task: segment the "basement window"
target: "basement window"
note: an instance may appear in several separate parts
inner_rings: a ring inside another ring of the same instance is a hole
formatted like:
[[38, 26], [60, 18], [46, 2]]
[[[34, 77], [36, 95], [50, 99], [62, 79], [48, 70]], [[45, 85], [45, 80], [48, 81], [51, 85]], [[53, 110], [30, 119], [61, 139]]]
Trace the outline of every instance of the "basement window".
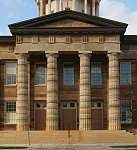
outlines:
[[132, 123], [132, 104], [131, 100], [122, 100], [121, 103], [121, 122], [124, 123]]
[[6, 103], [6, 123], [16, 123], [16, 101], [9, 101], [7, 102]]

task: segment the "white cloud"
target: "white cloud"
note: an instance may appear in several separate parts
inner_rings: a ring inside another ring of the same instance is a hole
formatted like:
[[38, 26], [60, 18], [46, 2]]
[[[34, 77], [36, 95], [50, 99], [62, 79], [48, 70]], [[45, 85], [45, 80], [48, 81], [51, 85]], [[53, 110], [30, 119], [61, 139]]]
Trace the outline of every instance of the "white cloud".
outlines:
[[131, 12], [129, 8], [124, 3], [120, 2], [117, 0], [102, 0], [101, 3], [101, 9], [100, 7], [101, 16], [106, 18], [115, 20], [129, 24], [128, 25], [128, 27], [126, 33], [127, 34], [133, 35], [131, 34], [137, 35], [137, 11], [135, 11]]

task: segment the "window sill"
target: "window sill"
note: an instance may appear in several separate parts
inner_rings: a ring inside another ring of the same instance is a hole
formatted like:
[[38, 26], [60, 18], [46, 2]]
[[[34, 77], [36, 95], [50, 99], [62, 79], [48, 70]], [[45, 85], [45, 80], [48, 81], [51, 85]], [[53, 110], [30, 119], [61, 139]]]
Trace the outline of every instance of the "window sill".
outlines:
[[91, 86], [102, 86], [104, 84], [91, 84]]
[[6, 122], [3, 124], [8, 125], [17, 125], [17, 123], [6, 123]]
[[10, 87], [16, 87], [18, 85], [16, 84], [7, 84], [9, 85], [5, 85], [3, 86]]
[[121, 122], [121, 124], [132, 124], [132, 122], [131, 122], [127, 123], [129, 122], [125, 123], [126, 122]]
[[63, 84], [63, 86], [75, 86], [75, 84]]
[[47, 87], [47, 84], [41, 84], [37, 85], [33, 85], [35, 86], [38, 87]]
[[122, 84], [120, 82], [120, 86], [128, 86], [132, 85], [132, 83]]

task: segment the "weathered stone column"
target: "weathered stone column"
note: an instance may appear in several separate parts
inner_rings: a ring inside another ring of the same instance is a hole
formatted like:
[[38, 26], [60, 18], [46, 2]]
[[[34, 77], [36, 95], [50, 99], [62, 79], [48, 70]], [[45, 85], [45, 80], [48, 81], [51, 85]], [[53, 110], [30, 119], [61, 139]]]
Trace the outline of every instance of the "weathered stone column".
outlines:
[[82, 53], [84, 54], [79, 54], [80, 58], [80, 95], [79, 112], [79, 130], [90, 130], [91, 128], [91, 84], [90, 75], [91, 77], [90, 72], [90, 54], [86, 53]]
[[121, 129], [120, 112], [120, 105], [119, 88], [119, 65], [117, 53], [110, 53], [112, 54], [108, 54], [109, 60], [109, 81], [108, 94], [109, 92], [108, 99], [108, 130], [119, 130]]
[[58, 55], [54, 53], [50, 54], [46, 54], [47, 58], [47, 101], [46, 118], [46, 130], [50, 131], [53, 130], [58, 130], [58, 76], [57, 63], [57, 59]]
[[84, 13], [87, 13], [87, 0], [84, 0]]
[[60, 0], [60, 11], [64, 10], [63, 9], [63, 0]]
[[99, 16], [99, 3], [96, 3], [96, 7], [95, 11], [96, 9], [96, 14], [94, 15]]
[[95, 0], [92, 0], [92, 15], [96, 16], [95, 15]]
[[40, 3], [37, 3], [37, 17], [40, 17]]
[[76, 0], [73, 0], [72, 10], [76, 11]]
[[51, 0], [48, 0], [48, 14], [51, 14]]
[[27, 64], [27, 54], [17, 54], [18, 62], [18, 71], [17, 88], [17, 95], [16, 112], [16, 118], [17, 126], [17, 130], [20, 131], [28, 130], [29, 123], [28, 112], [28, 81]]
[[40, 0], [40, 16], [43, 16], [44, 14], [44, 10], [43, 7], [44, 9], [43, 3], [44, 5], [43, 0]]

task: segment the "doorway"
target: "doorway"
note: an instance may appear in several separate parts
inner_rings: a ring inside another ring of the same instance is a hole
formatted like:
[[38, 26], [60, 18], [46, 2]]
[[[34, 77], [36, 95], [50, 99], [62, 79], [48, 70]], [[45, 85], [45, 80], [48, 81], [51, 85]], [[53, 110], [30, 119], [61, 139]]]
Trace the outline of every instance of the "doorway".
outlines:
[[103, 128], [103, 102], [91, 102], [91, 122], [92, 130], [102, 130]]
[[46, 106], [47, 106], [46, 102], [36, 102], [35, 105], [35, 130], [46, 130]]
[[62, 102], [61, 105], [61, 130], [69, 130], [67, 129], [73, 130], [77, 130], [77, 126], [76, 128], [77, 122], [76, 123], [77, 114], [76, 116], [77, 112], [77, 108], [76, 110], [77, 106], [77, 103], [75, 102]]

